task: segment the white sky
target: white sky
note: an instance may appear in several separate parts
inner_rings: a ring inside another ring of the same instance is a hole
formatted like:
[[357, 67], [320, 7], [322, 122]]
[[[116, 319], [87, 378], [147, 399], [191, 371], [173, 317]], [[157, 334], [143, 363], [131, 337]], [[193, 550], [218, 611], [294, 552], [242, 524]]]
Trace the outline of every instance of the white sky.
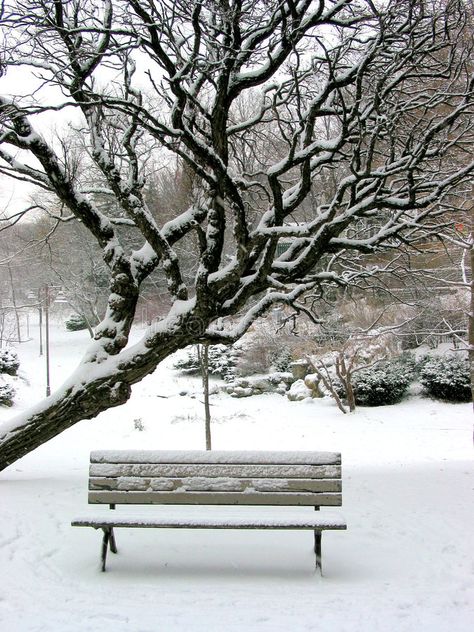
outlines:
[[[0, 214], [10, 214], [22, 209], [28, 202], [29, 196], [39, 188], [24, 182], [18, 181], [13, 178], [0, 175]], [[23, 102], [31, 101], [31, 94], [35, 84], [39, 85], [39, 80], [26, 68], [17, 68], [9, 67], [5, 76], [0, 77], [0, 94], [10, 98], [21, 98]], [[52, 130], [60, 128], [67, 125], [67, 121], [71, 118], [70, 110], [43, 112], [29, 119], [36, 130], [48, 138]], [[58, 101], [58, 96], [52, 87], [44, 88], [35, 95], [38, 103], [53, 100], [53, 102]], [[24, 153], [24, 161], [34, 166], [34, 161]]]

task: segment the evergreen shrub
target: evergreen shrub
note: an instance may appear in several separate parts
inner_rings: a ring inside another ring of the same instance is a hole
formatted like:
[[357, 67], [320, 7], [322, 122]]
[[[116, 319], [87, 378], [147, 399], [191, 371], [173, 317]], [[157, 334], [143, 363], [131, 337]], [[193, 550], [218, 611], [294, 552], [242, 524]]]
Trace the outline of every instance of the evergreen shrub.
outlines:
[[291, 351], [286, 347], [284, 347], [279, 350], [271, 355], [271, 365], [274, 370], [278, 372], [286, 372], [291, 370], [291, 364], [293, 361], [293, 357]]
[[468, 360], [459, 356], [450, 355], [442, 357], [434, 357], [424, 361], [420, 373], [420, 381], [427, 393], [434, 397], [448, 401], [455, 402], [467, 402], [471, 401], [470, 373]]
[[[236, 366], [241, 352], [233, 346], [222, 345], [218, 345], [210, 345], [208, 352], [209, 374], [218, 376], [227, 381], [233, 380], [236, 376]], [[187, 355], [175, 362], [174, 368], [189, 374], [200, 374], [200, 367], [197, 348], [198, 346], [194, 345], [188, 349]]]
[[12, 406], [15, 393], [15, 389], [10, 385], [1, 381], [0, 384], [0, 405], [7, 406]]
[[13, 376], [17, 375], [17, 371], [19, 367], [19, 361], [16, 352], [10, 349], [0, 349], [0, 373], [5, 373], [9, 375]]
[[78, 331], [82, 330], [87, 329], [87, 324], [85, 319], [83, 316], [76, 314], [71, 314], [65, 323], [66, 329], [69, 331]]
[[416, 358], [414, 354], [409, 351], [404, 351], [402, 354], [389, 361], [390, 366], [395, 370], [404, 372], [408, 374], [410, 381], [412, 381], [418, 376], [419, 372], [419, 365]]
[[402, 362], [395, 360], [395, 361], [379, 363], [372, 367], [358, 371], [353, 377], [353, 386], [356, 400], [356, 404], [368, 406], [376, 406], [387, 405], [397, 403], [403, 398], [409, 385], [413, 378], [413, 372], [407, 369]]

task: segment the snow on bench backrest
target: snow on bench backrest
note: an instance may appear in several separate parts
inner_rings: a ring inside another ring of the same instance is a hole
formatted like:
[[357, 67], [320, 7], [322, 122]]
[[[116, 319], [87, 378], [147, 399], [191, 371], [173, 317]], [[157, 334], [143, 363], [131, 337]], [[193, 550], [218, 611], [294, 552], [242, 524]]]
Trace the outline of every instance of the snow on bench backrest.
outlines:
[[302, 451], [295, 452], [285, 451], [276, 452], [264, 451], [121, 451], [97, 451], [91, 453], [89, 488], [89, 503], [124, 504], [194, 504], [288, 505], [335, 506], [342, 504], [341, 489], [341, 453]]

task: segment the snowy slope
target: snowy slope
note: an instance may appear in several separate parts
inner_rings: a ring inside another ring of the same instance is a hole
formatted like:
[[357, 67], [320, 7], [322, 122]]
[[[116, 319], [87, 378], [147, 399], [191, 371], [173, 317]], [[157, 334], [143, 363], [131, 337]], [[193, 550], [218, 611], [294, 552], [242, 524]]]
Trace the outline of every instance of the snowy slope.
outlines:
[[[178, 376], [167, 364], [134, 388], [133, 399], [124, 406], [108, 411], [95, 420], [82, 422], [0, 474], [0, 569], [0, 629], [11, 632], [118, 632], [237, 631], [419, 632], [471, 631], [474, 618], [474, 470], [472, 458], [472, 414], [470, 405], [450, 405], [416, 397], [396, 406], [360, 410], [344, 417], [329, 400], [291, 403], [276, 394], [236, 400], [222, 394], [212, 397], [214, 449], [257, 450], [326, 450], [343, 452], [343, 513], [348, 522], [348, 531], [323, 535], [324, 579], [314, 575], [311, 532], [118, 530], [119, 555], [110, 558], [106, 575], [98, 571], [100, 534], [90, 529], [71, 529], [70, 519], [87, 510], [86, 490], [89, 451], [97, 449], [203, 449], [204, 427], [198, 380]], [[88, 335], [52, 329], [52, 388], [75, 366]], [[36, 339], [18, 348], [28, 385], [22, 385], [15, 408], [19, 411], [43, 395], [44, 370]], [[0, 409], [0, 419], [8, 419], [12, 410]], [[206, 508], [183, 508], [184, 512], [205, 512]]]

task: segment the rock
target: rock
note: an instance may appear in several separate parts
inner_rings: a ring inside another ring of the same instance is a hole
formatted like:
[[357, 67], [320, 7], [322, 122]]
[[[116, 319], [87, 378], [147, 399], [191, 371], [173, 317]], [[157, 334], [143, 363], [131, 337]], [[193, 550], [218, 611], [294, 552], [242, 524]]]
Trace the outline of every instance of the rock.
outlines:
[[245, 388], [249, 387], [249, 379], [245, 378], [239, 378], [232, 382], [232, 384], [233, 386]]
[[290, 366], [294, 380], [299, 380], [304, 378], [307, 374], [309, 369], [309, 363], [305, 360], [297, 360], [299, 361], [291, 362]]
[[312, 398], [312, 392], [304, 383], [303, 379], [299, 379], [293, 383], [290, 389], [286, 394], [290, 401], [301, 401], [307, 398]]
[[252, 395], [253, 393], [251, 388], [245, 388], [237, 386], [234, 388], [230, 394], [232, 397], [239, 398], [247, 397]]
[[267, 379], [273, 384], [278, 385], [282, 382], [289, 386], [296, 380], [291, 372], [277, 372], [269, 375]]
[[279, 372], [263, 376], [259, 376], [244, 378], [239, 378], [228, 384], [224, 388], [225, 392], [234, 397], [245, 397], [253, 395], [258, 395], [264, 393], [272, 393], [276, 392], [284, 395], [289, 387], [294, 381], [292, 373], [286, 372]]
[[304, 382], [306, 386], [312, 393], [312, 397], [316, 398], [320, 398], [324, 396], [324, 395], [319, 386], [320, 382], [320, 377], [316, 374], [309, 374], [304, 378]]
[[254, 380], [253, 379], [250, 386], [254, 389], [260, 390], [262, 392], [267, 392], [275, 390], [273, 385], [269, 379], [262, 378], [258, 378]]

